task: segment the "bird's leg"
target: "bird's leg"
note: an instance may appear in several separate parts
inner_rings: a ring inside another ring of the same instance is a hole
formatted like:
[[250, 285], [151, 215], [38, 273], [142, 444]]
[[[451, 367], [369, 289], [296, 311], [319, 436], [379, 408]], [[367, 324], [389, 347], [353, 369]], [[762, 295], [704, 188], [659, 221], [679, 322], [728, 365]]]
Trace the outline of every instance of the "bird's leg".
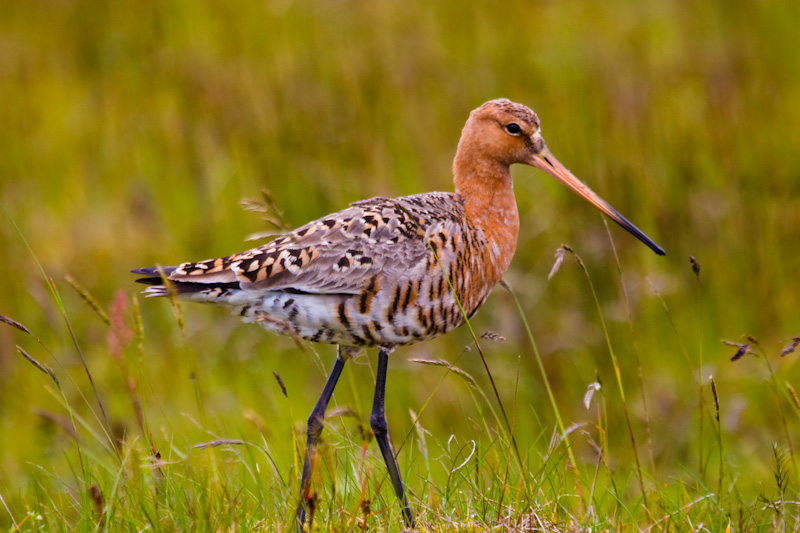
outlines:
[[339, 346], [336, 360], [320, 396], [307, 421], [307, 445], [300, 487], [300, 502], [297, 514], [298, 530], [303, 532], [306, 510], [306, 505], [310, 497], [310, 481], [312, 465], [315, 458], [317, 441], [322, 431], [325, 412], [346, 360], [352, 354], [346, 347], [344, 351]]
[[383, 456], [397, 496], [401, 502], [403, 507], [404, 521], [409, 528], [415, 528], [415, 521], [410, 509], [404, 492], [404, 488], [389, 437], [388, 427], [385, 415], [384, 403], [387, 367], [390, 350], [381, 346], [379, 353], [374, 400], [370, 419], [370, 423]]

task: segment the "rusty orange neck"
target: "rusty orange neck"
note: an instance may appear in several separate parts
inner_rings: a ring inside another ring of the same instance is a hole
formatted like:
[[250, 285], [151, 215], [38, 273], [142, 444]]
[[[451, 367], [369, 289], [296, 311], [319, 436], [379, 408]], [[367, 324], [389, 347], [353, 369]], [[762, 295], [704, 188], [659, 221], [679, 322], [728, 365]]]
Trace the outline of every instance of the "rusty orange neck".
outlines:
[[494, 284], [503, 276], [515, 252], [519, 230], [519, 217], [509, 165], [486, 158], [464, 157], [461, 145], [454, 163], [454, 181], [456, 193], [462, 198], [467, 217], [472, 224], [482, 230], [488, 241], [485, 251], [487, 261], [483, 264], [489, 265], [488, 277]]

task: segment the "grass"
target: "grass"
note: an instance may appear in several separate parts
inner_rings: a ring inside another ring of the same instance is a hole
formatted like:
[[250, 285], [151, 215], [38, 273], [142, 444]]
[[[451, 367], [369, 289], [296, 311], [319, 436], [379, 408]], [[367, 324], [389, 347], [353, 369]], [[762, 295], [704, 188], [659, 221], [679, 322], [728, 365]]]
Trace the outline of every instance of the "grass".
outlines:
[[[333, 360], [333, 349], [271, 336], [214, 309], [141, 299], [127, 272], [132, 268], [223, 255], [253, 244], [243, 238], [282, 225], [296, 226], [362, 198], [449, 189], [455, 142], [470, 109], [501, 95], [535, 108], [552, 153], [668, 251], [662, 259], [616, 228], [606, 229], [595, 212], [553, 181], [528, 168], [513, 169], [522, 225], [518, 251], [505, 280], [513, 292], [498, 289], [466, 329], [392, 354], [386, 414], [419, 525], [428, 531], [551, 530], [795, 531], [799, 529], [797, 447], [800, 424], [797, 359], [800, 215], [796, 124], [800, 123], [800, 56], [794, 50], [798, 7], [791, 3], [648, 1], [474, 4], [446, 1], [412, 7], [403, 2], [117, 2], [107, 5], [79, 1], [14, 3], [0, 7], [0, 205], [0, 314], [25, 326], [0, 325], [0, 530], [290, 530], [307, 417]], [[318, 530], [400, 530], [401, 515], [368, 424], [374, 373], [371, 353], [348, 364], [332, 401], [315, 486], [318, 494], [314, 523]], [[240, 209], [240, 200], [257, 198], [267, 188], [283, 216]], [[563, 242], [581, 257], [582, 268], [567, 260], [547, 279]]]

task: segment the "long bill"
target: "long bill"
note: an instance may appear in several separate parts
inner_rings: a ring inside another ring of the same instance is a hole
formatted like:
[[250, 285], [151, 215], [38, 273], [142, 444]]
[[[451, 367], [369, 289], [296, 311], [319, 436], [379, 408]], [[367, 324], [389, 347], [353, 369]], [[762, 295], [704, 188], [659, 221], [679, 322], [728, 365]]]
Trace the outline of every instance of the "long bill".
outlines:
[[625, 229], [645, 244], [658, 255], [665, 255], [665, 251], [607, 203], [577, 178], [556, 159], [545, 146], [542, 151], [532, 157], [530, 163], [537, 168], [549, 174], [570, 188], [619, 225]]

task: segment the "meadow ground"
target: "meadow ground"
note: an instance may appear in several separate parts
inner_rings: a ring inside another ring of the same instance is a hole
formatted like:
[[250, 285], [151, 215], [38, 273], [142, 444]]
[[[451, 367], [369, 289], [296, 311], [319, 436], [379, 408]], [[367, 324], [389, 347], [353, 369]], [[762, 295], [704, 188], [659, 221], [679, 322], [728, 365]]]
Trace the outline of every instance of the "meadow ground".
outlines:
[[[387, 417], [420, 528], [428, 531], [543, 530], [795, 531], [799, 528], [800, 373], [792, 340], [800, 334], [800, 133], [800, 55], [796, 44], [800, 2], [713, 1], [433, 3], [320, 1], [217, 2], [124, 0], [104, 2], [8, 2], [0, 8], [0, 313], [25, 325], [0, 324], [0, 525], [3, 531], [229, 531], [292, 529], [305, 422], [332, 363], [335, 349], [272, 336], [217, 309], [142, 299], [130, 268], [220, 256], [257, 244], [246, 236], [302, 224], [361, 198], [450, 189], [450, 163], [468, 111], [491, 98], [507, 97], [536, 109], [549, 147], [559, 160], [668, 251], [660, 258], [551, 179], [530, 168], [513, 169], [522, 225], [518, 252], [505, 279], [471, 323], [480, 351], [466, 327], [438, 340], [394, 352], [389, 371]], [[346, 367], [325, 429], [313, 525], [319, 531], [402, 529], [401, 515], [368, 427], [375, 363], [371, 352]], [[568, 252], [554, 277], [547, 277], [563, 242], [581, 257], [581, 267]], [[262, 189], [275, 201], [266, 209]]]

